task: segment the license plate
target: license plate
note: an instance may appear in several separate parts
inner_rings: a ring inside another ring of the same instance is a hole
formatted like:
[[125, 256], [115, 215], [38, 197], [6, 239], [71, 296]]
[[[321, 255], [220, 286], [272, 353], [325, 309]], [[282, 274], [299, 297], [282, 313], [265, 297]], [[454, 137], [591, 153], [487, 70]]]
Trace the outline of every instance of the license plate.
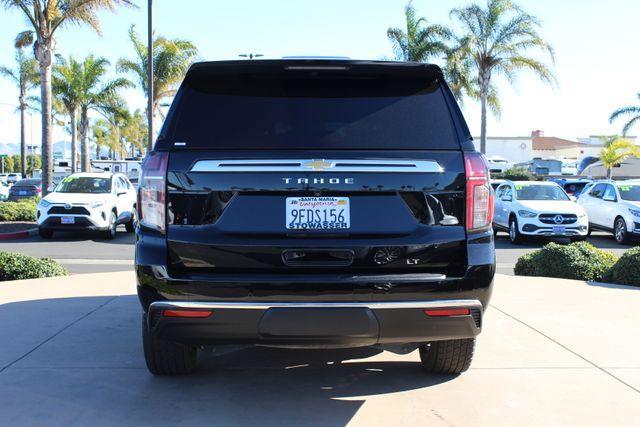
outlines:
[[350, 206], [348, 197], [288, 197], [286, 200], [286, 228], [296, 230], [323, 230], [346, 229], [350, 229]]
[[27, 195], [27, 191], [19, 191], [19, 195]]
[[61, 224], [74, 224], [75, 222], [75, 217], [71, 216], [64, 216], [62, 217], [61, 218]]
[[564, 234], [566, 230], [566, 227], [564, 226], [553, 226], [553, 230], [552, 230], [554, 234]]

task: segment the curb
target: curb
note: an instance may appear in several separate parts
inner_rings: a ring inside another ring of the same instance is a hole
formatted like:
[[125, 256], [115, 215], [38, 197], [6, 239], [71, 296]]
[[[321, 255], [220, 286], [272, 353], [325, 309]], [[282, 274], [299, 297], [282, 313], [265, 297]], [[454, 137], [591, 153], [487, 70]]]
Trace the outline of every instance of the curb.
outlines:
[[5, 240], [10, 240], [24, 238], [36, 235], [38, 234], [38, 228], [33, 228], [35, 229], [31, 229], [17, 232], [7, 233], [0, 233], [0, 241]]

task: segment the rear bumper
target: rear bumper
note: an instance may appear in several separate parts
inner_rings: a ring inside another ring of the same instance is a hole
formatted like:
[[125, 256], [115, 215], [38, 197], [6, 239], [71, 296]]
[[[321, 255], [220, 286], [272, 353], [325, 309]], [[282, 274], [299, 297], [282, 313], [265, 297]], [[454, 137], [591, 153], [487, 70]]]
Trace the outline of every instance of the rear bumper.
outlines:
[[[178, 302], [160, 301], [150, 304], [148, 319], [150, 331], [157, 338], [193, 345], [248, 344], [315, 348], [332, 348], [395, 344], [421, 343], [433, 341], [474, 337], [480, 333], [482, 325], [483, 307], [479, 300], [436, 300], [432, 301], [390, 302], [274, 302], [267, 303], [245, 302]], [[165, 310], [190, 310], [211, 312], [207, 318], [188, 318], [164, 316]], [[437, 309], [468, 309], [469, 314], [446, 316], [427, 315], [424, 311]]]

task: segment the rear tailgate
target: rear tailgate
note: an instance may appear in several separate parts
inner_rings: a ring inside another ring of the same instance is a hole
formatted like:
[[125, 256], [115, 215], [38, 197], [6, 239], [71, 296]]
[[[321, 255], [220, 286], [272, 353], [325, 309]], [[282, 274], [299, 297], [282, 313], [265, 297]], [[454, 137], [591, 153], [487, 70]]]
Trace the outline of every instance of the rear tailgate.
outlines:
[[[464, 275], [467, 263], [465, 223], [465, 170], [461, 143], [469, 139], [468, 130], [438, 67], [425, 64], [349, 61], [287, 61], [206, 62], [192, 67], [176, 96], [154, 149], [169, 152], [167, 183], [167, 241], [170, 274], [174, 277], [233, 281], [248, 278], [252, 274], [273, 275], [302, 278], [311, 273], [350, 277], [362, 275], [432, 274], [436, 277]], [[336, 211], [314, 209], [326, 202]]]
[[[367, 159], [368, 172], [293, 171], [268, 171], [275, 159], [246, 153], [173, 151], [170, 155], [168, 181], [168, 240], [170, 267], [174, 273], [215, 272], [221, 273], [254, 272], [285, 272], [302, 271], [368, 273], [428, 272], [456, 275], [462, 274], [466, 261], [466, 237], [463, 223], [465, 178], [461, 151], [404, 152], [403, 159], [390, 160], [398, 164], [414, 164], [437, 165], [433, 172], [384, 172], [390, 168], [388, 152], [340, 152], [331, 158], [347, 165]], [[287, 199], [300, 197], [324, 198], [331, 197], [339, 198], [348, 212], [348, 228], [308, 229], [292, 228], [287, 219]], [[281, 152], [277, 164], [286, 164], [299, 161], [300, 153]], [[239, 157], [248, 171], [226, 172], [225, 165], [237, 165]], [[311, 157], [306, 162], [311, 164], [328, 153], [304, 152]]]

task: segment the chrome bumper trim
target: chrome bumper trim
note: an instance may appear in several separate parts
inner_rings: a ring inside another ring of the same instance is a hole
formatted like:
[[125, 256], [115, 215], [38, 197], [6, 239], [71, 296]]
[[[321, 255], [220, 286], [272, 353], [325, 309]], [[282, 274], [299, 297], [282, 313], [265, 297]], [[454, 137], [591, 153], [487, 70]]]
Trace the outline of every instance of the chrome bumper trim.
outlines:
[[481, 302], [477, 300], [465, 299], [467, 300], [445, 300], [423, 301], [355, 302], [252, 302], [208, 302], [176, 301], [158, 301], [151, 304], [150, 309], [237, 309], [260, 310], [267, 310], [271, 308], [368, 308], [373, 310], [392, 309], [415, 309], [458, 308], [483, 309]]

